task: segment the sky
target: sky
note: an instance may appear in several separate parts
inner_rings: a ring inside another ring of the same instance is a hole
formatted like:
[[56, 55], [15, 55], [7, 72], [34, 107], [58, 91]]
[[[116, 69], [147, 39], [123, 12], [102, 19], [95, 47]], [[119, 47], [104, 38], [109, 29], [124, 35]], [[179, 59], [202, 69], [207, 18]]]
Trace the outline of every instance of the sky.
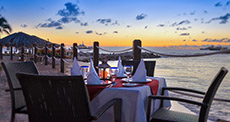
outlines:
[[[0, 0], [0, 15], [6, 19], [13, 29], [12, 33], [19, 32], [23, 32], [31, 35], [35, 35], [46, 40], [57, 43], [65, 43], [65, 45], [71, 45], [75, 43], [88, 45], [92, 45], [94, 41], [98, 41], [101, 46], [132, 46], [133, 40], [140, 39], [143, 46], [152, 46], [156, 47], [171, 46], [186, 46], [219, 45], [230, 45], [230, 0]], [[0, 35], [2, 38], [8, 35], [4, 33]]]

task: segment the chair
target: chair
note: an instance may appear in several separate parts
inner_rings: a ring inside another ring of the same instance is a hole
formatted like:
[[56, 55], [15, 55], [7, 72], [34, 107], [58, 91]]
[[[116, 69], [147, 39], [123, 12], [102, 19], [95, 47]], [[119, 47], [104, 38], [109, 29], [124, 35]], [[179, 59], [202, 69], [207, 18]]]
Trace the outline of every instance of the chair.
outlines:
[[[162, 89], [162, 95], [164, 95], [164, 91], [167, 90], [172, 90], [177, 91], [175, 90], [189, 92], [198, 94], [203, 95], [203, 101], [201, 102], [180, 98], [173, 97], [159, 96], [149, 96], [148, 99], [147, 117], [147, 121], [161, 121], [188, 122], [206, 122], [208, 118], [209, 111], [213, 100], [217, 90], [223, 79], [227, 73], [228, 71], [226, 68], [222, 67], [219, 72], [214, 79], [210, 85], [206, 93], [204, 92], [191, 89], [181, 88], [171, 87], [167, 87]], [[190, 104], [194, 104], [195, 105], [200, 106], [200, 112], [198, 116], [174, 111], [165, 109], [162, 107], [163, 105], [163, 100], [173, 100], [181, 102], [185, 102]], [[159, 99], [161, 100], [161, 108], [151, 115], [151, 104], [153, 99]]]
[[[145, 75], [150, 76], [152, 76], [153, 78], [154, 74], [154, 73], [156, 61], [144, 61], [147, 74]], [[134, 74], [140, 62], [141, 61], [136, 60], [134, 61], [122, 60], [122, 65], [133, 65], [133, 71], [132, 76]]]
[[33, 61], [30, 61], [26, 62], [3, 62], [1, 63], [6, 75], [8, 84], [10, 89], [5, 91], [9, 91], [11, 95], [11, 107], [12, 105], [11, 112], [11, 122], [13, 122], [15, 118], [15, 114], [17, 113], [22, 114], [27, 114], [27, 111], [25, 102], [23, 94], [21, 88], [21, 86], [16, 76], [16, 73], [21, 72], [31, 73], [38, 74], [38, 71]]
[[115, 114], [115, 122], [121, 122], [121, 99], [114, 99], [108, 102], [103, 106], [93, 115], [92, 115], [90, 110], [88, 93], [84, 82], [82, 76], [49, 76], [29, 74], [24, 74], [18, 73], [17, 76], [21, 84], [26, 103], [28, 109], [29, 121], [32, 122], [87, 122], [98, 119], [107, 109], [113, 106]]

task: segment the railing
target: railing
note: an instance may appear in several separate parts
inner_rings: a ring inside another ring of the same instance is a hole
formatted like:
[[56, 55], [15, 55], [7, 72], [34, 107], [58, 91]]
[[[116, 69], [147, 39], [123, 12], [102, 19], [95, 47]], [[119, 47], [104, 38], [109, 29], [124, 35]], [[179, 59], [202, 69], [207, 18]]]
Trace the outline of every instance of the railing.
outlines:
[[[132, 55], [133, 60], [141, 60], [142, 53], [140, 52], [144, 51], [157, 55], [171, 57], [194, 57], [212, 55], [219, 54], [223, 54], [230, 53], [230, 49], [216, 52], [205, 53], [199, 54], [183, 55], [179, 55], [167, 54], [151, 50], [145, 48], [141, 46], [141, 40], [134, 40], [133, 43], [133, 47], [127, 48], [127, 49], [112, 51], [114, 50], [108, 50], [103, 48], [99, 46], [99, 42], [94, 42], [93, 45], [93, 60], [95, 69], [99, 68], [98, 67], [99, 61], [99, 49], [106, 52], [113, 53], [122, 53], [127, 52], [132, 50]], [[50, 47], [47, 45], [44, 46], [46, 47], [37, 47], [35, 44], [33, 47], [33, 55], [32, 55], [34, 59], [33, 59], [36, 64], [39, 58], [43, 63], [44, 60], [44, 64], [47, 65], [50, 60], [52, 60], [52, 68], [55, 68], [56, 62], [60, 62], [60, 72], [64, 73], [65, 68], [64, 65], [66, 64], [70, 65], [73, 63], [65, 59], [64, 54], [67, 49], [65, 49], [64, 44], [63, 42], [60, 46], [61, 47], [58, 47], [54, 44], [50, 45]], [[72, 53], [72, 58], [76, 57], [77, 60], [78, 58], [78, 50], [80, 50], [77, 45], [77, 43], [73, 43], [73, 47], [72, 49], [73, 55]], [[21, 47], [20, 57], [21, 61], [24, 61], [24, 58], [27, 57], [31, 56], [24, 53], [24, 46]], [[230, 102], [230, 100], [226, 99], [215, 98], [214, 100], [219, 101], [226, 102]], [[11, 44], [10, 53], [10, 60], [13, 60], [13, 53], [12, 55], [13, 49]], [[0, 43], [0, 59], [3, 59], [2, 52], [2, 46]], [[60, 50], [60, 52], [59, 57], [56, 56], [56, 50]], [[192, 96], [190, 95], [192, 94], [186, 94], [178, 92], [175, 93], [183, 94], [188, 96]], [[53, 53], [52, 54], [50, 58], [48, 54], [49, 51]], [[194, 97], [200, 98], [202, 96], [196, 96], [192, 95]], [[44, 55], [41, 55], [43, 50], [44, 50]], [[38, 51], [40, 51], [40, 53], [38, 56]]]
[[[155, 51], [147, 49], [141, 46], [142, 45], [141, 40], [134, 40], [133, 43], [133, 47], [127, 48], [127, 49], [112, 51], [114, 50], [108, 50], [103, 48], [99, 46], [99, 42], [94, 42], [93, 45], [93, 58], [94, 66], [97, 70], [97, 67], [99, 63], [99, 50], [101, 50], [105, 52], [116, 54], [118, 54], [122, 55], [122, 53], [130, 51], [131, 52], [132, 50], [132, 59], [135, 60], [140, 60], [142, 56], [142, 53], [140, 52], [144, 51], [155, 55], [171, 57], [194, 57], [211, 55], [220, 54], [230, 53], [230, 49], [216, 52], [205, 53], [199, 54], [182, 55], [168, 54]], [[72, 62], [67, 61], [64, 56], [65, 51], [67, 51], [64, 46], [64, 43], [62, 43], [61, 46], [51, 45], [46, 45], [43, 47], [39, 47], [35, 45], [33, 47], [33, 56], [35, 63], [39, 60], [44, 62], [45, 65], [48, 65], [49, 61], [52, 60], [52, 68], [56, 68], [55, 67], [56, 62], [60, 62], [60, 72], [64, 73], [64, 67], [65, 63], [67, 64], [71, 64]], [[78, 51], [80, 50], [77, 45], [77, 43], [73, 43], [72, 52], [72, 58], [76, 57], [78, 60]], [[23, 50], [27, 47], [22, 46], [21, 48], [20, 57], [21, 61], [22, 61], [26, 60], [23, 58], [27, 57], [27, 59], [28, 59], [30, 55], [26, 55]], [[13, 49], [11, 44], [10, 53], [10, 60], [13, 60], [13, 53], [12, 55]], [[0, 43], [0, 59], [2, 59], [2, 46]], [[56, 56], [56, 50], [60, 50], [60, 52], [59, 57]], [[51, 57], [49, 57], [48, 52], [52, 52]], [[40, 51], [40, 55], [38, 55], [38, 51]], [[45, 54], [41, 55], [42, 51]]]

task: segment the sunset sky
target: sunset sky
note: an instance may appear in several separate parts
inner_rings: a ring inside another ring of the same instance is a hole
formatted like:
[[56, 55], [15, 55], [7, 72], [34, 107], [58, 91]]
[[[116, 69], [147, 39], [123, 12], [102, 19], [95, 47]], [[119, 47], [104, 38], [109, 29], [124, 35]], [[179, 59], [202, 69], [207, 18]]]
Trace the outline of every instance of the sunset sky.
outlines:
[[[92, 45], [94, 41], [99, 41], [101, 46], [131, 46], [134, 39], [141, 39], [143, 46], [163, 46], [186, 45], [190, 46], [197, 45], [230, 45], [230, 0], [0, 0], [0, 15], [6, 18], [14, 31], [11, 33], [19, 32], [23, 32], [40, 37], [46, 40], [48, 39], [52, 42], [59, 43], [64, 43], [67, 45], [71, 45], [75, 42], [79, 44], [83, 42], [87, 45]], [[0, 38], [7, 36], [5, 33]]]

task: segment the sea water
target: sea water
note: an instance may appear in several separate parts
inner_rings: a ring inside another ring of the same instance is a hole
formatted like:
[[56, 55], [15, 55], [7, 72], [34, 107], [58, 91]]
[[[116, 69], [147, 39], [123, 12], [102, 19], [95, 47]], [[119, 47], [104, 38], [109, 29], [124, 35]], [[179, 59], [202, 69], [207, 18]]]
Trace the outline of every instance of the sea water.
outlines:
[[[154, 76], [157, 77], [161, 77], [166, 78], [167, 86], [174, 87], [181, 87], [193, 89], [202, 91], [206, 92], [206, 91], [210, 84], [213, 79], [221, 67], [226, 67], [230, 71], [230, 54], [217, 54], [219, 55], [214, 55], [198, 57], [189, 57], [185, 58], [181, 57], [166, 57], [150, 59], [143, 59], [146, 60], [155, 60], [156, 64]], [[221, 119], [230, 121], [230, 103], [228, 102], [213, 101], [209, 114], [209, 119], [214, 120]], [[214, 51], [201, 50], [197, 49], [190, 50], [184, 49], [178, 49], [156, 48], [150, 48], [148, 49], [158, 52], [169, 54], [186, 54], [207, 53]], [[228, 73], [224, 79], [217, 92], [215, 98], [230, 99], [230, 73]], [[198, 114], [199, 108], [193, 105], [180, 103], [192, 111]], [[177, 96], [198, 101], [201, 101], [201, 99], [179, 95]], [[108, 63], [112, 66], [116, 66], [118, 61], [109, 61]], [[116, 48], [117, 50], [126, 48]]]

